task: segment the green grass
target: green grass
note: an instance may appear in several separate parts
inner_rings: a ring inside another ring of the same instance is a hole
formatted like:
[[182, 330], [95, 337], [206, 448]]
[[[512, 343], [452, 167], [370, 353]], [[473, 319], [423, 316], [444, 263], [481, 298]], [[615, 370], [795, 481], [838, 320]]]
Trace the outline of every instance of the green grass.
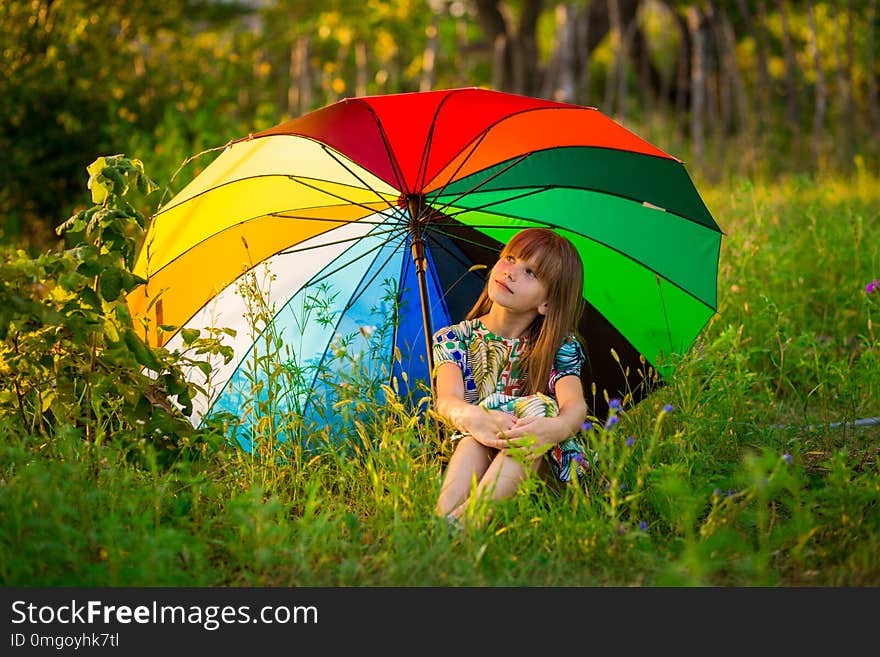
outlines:
[[587, 479], [558, 493], [530, 480], [515, 498], [500, 505], [487, 527], [454, 537], [431, 513], [451, 448], [431, 422], [417, 423], [394, 407], [374, 407], [376, 421], [363, 427], [372, 447], [277, 459], [255, 458], [237, 449], [207, 447], [169, 467], [152, 458], [148, 442], [134, 450], [131, 439], [90, 444], [77, 429], [56, 428], [51, 438], [36, 437], [11, 422], [0, 430], [0, 583], [8, 586], [880, 586], [880, 475], [878, 471], [878, 426], [852, 427], [855, 419], [880, 416], [879, 298], [866, 296], [865, 285], [880, 274], [880, 181], [863, 173], [849, 180], [783, 179], [764, 184], [736, 181], [703, 189], [705, 201], [726, 233], [721, 254], [718, 313], [667, 385], [637, 407], [622, 410], [617, 427], [582, 435], [596, 457]]

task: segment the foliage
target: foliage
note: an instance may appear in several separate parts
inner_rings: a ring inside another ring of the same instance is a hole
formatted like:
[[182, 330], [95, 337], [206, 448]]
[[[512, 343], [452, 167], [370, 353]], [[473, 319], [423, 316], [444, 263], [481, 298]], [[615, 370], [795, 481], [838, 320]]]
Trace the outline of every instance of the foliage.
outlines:
[[[90, 192], [95, 205], [72, 216], [58, 230], [77, 236], [76, 246], [32, 258], [5, 248], [0, 266], [0, 309], [0, 413], [26, 434], [53, 441], [59, 434], [78, 436], [96, 446], [113, 439], [124, 450], [136, 450], [149, 441], [165, 460], [203, 446], [211, 434], [196, 435], [184, 416], [190, 412], [194, 386], [185, 379], [184, 367], [201, 366], [199, 360], [150, 348], [141, 340], [128, 311], [125, 295], [144, 281], [130, 271], [146, 219], [127, 199], [137, 194], [150, 195], [156, 188], [139, 161], [120, 156], [100, 157], [88, 167]], [[195, 351], [206, 346], [194, 339], [189, 342]], [[209, 346], [206, 353], [222, 348]]]
[[[809, 24], [804, 3], [715, 3], [711, 16], [706, 3], [651, 0], [620, 2], [634, 22], [627, 32], [632, 55], [624, 71], [625, 117], [613, 97], [616, 50], [608, 33], [607, 2], [538, 3], [401, 0], [390, 2], [276, 0], [262, 3], [179, 0], [101, 4], [88, 0], [5, 2], [0, 9], [0, 63], [5, 73], [0, 83], [0, 145], [5, 155], [0, 167], [0, 238], [36, 253], [54, 244], [56, 220], [88, 206], [81, 193], [81, 164], [109, 152], [138, 152], [155, 177], [179, 189], [208, 162], [200, 158], [174, 178], [181, 161], [345, 96], [413, 91], [426, 87], [491, 86], [495, 80], [499, 45], [483, 19], [490, 14], [508, 22], [506, 35], [516, 46], [516, 25], [525, 6], [538, 7], [535, 52], [523, 52], [518, 67], [534, 71], [533, 87], [548, 97], [557, 97], [561, 34], [557, 6], [567, 5], [578, 26], [576, 37], [577, 97], [567, 99], [599, 107], [663, 148], [691, 162], [695, 174], [716, 180], [729, 170], [750, 175], [808, 169], [849, 171], [858, 166], [877, 166], [876, 25], [871, 24], [869, 3], [815, 2], [817, 45], [826, 89], [825, 112], [818, 126], [813, 125], [819, 100]], [[718, 46], [719, 19], [728, 18], [735, 37], [735, 66], [743, 94], [736, 103], [730, 66], [721, 71], [715, 52], [708, 55], [705, 149], [689, 152], [689, 107], [687, 38], [679, 32], [680, 22], [690, 8], [703, 10], [703, 32], [710, 46]], [[791, 42], [793, 67], [785, 61], [785, 41]], [[786, 115], [790, 97], [800, 111], [793, 117]], [[769, 79], [759, 74], [764, 53]], [[787, 7], [786, 33], [778, 7]], [[747, 7], [755, 29], [743, 17]]]

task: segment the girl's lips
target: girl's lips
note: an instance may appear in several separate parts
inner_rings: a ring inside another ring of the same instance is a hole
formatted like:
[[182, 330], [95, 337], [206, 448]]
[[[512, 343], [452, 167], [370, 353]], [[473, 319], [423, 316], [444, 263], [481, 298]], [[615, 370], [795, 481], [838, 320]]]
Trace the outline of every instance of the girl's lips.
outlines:
[[509, 293], [513, 293], [511, 289], [499, 280], [495, 279], [494, 282]]

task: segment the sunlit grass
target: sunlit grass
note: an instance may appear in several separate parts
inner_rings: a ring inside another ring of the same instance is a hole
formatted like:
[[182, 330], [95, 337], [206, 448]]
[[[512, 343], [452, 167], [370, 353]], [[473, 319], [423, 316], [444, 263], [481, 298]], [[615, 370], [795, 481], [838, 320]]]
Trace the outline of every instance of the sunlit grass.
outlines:
[[681, 358], [675, 377], [636, 408], [623, 403], [617, 423], [604, 428], [606, 418], [595, 418], [594, 428], [580, 434], [591, 462], [586, 478], [560, 491], [530, 479], [517, 496], [501, 505], [486, 526], [455, 536], [432, 512], [451, 446], [432, 418], [415, 419], [392, 394], [383, 407], [373, 398], [349, 400], [360, 418], [373, 414], [369, 422], [334, 429], [326, 438], [340, 447], [297, 452], [287, 459], [261, 458], [231, 444], [169, 468], [153, 465], [148, 444], [135, 462], [113, 443], [89, 444], [73, 429], [39, 441], [8, 426], [0, 430], [0, 581], [7, 586], [77, 585], [374, 586], [859, 586], [880, 584], [880, 476], [878, 472], [878, 425], [855, 426], [855, 420], [880, 416], [880, 365], [876, 324], [880, 319], [880, 295], [867, 295], [864, 285], [880, 276], [880, 181], [863, 173], [851, 180], [796, 177], [758, 183], [741, 180], [701, 190], [708, 206], [726, 233], [721, 256], [718, 313], [691, 352]]

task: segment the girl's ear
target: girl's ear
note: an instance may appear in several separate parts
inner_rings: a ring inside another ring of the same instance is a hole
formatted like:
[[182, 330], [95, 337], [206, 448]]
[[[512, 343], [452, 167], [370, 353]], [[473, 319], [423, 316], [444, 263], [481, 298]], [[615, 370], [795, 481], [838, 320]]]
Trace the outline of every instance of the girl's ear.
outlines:
[[548, 307], [548, 302], [543, 302], [542, 304], [538, 306], [537, 311], [540, 315], [546, 315]]

